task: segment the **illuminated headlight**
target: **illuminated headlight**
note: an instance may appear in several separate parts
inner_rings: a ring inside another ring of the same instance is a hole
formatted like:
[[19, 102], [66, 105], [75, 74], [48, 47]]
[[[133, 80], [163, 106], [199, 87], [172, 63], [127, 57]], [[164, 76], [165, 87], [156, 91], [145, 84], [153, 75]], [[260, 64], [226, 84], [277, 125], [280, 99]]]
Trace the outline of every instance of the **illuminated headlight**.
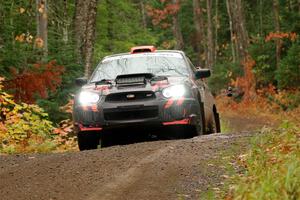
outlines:
[[183, 85], [175, 85], [164, 89], [162, 92], [163, 96], [167, 98], [179, 98], [184, 96], [186, 92], [185, 86]]
[[88, 92], [84, 91], [80, 93], [79, 96], [79, 103], [82, 105], [89, 105], [94, 104], [98, 102], [100, 98], [98, 94], [92, 92]]

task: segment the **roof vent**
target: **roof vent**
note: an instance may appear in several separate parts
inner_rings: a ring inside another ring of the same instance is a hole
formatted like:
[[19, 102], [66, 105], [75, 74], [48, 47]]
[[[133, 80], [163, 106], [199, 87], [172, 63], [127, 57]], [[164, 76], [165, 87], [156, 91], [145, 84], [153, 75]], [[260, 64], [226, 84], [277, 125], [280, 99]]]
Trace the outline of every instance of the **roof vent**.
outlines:
[[131, 48], [131, 54], [141, 53], [150, 52], [154, 52], [156, 51], [156, 47], [152, 46], [139, 46]]

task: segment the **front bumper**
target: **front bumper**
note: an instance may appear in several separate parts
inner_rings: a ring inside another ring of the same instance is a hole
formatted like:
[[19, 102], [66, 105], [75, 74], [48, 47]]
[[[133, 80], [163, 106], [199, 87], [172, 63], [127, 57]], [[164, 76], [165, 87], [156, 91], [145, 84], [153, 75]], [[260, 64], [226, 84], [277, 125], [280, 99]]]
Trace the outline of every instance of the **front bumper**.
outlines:
[[200, 109], [199, 102], [193, 98], [182, 98], [177, 100], [167, 99], [159, 100], [155, 99], [146, 101], [136, 101], [120, 103], [121, 102], [101, 102], [97, 105], [85, 107], [78, 105], [74, 106], [73, 116], [75, 124], [75, 130], [80, 131], [99, 131], [114, 128], [134, 126], [152, 126], [156, 125], [161, 126], [186, 124], [195, 125], [197, 116], [200, 115]]

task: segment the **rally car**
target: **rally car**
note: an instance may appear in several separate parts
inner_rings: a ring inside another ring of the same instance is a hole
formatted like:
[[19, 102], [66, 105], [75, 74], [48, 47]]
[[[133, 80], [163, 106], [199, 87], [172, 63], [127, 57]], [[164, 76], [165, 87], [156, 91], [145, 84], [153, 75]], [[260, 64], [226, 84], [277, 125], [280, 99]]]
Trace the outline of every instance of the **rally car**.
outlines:
[[156, 127], [158, 128], [176, 126], [185, 127], [184, 132], [195, 135], [200, 135], [210, 133], [220, 132], [220, 122], [215, 101], [204, 79], [210, 76], [210, 70], [206, 69], [196, 68], [184, 52], [175, 50], [158, 50], [153, 46], [140, 46], [132, 48], [129, 53], [118, 54], [105, 57], [99, 64], [89, 79], [82, 78], [76, 79], [76, 83], [82, 87], [75, 96], [74, 100], [73, 117], [75, 130], [78, 136], [78, 145], [80, 150], [96, 149], [99, 145], [102, 147], [108, 146], [110, 142], [105, 136], [115, 129], [122, 127]]

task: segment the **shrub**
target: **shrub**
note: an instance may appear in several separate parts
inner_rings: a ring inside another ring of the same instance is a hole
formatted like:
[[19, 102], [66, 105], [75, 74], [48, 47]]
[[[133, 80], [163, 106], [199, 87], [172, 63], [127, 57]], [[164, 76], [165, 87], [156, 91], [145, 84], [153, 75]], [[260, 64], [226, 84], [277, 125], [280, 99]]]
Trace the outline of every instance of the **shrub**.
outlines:
[[17, 104], [10, 95], [6, 93], [2, 90], [1, 79], [0, 82], [0, 152], [8, 153], [23, 152], [44, 152], [49, 151], [54, 149], [58, 145], [51, 140], [55, 137], [52, 133], [54, 127], [48, 119], [48, 115], [41, 108], [36, 105], [31, 105], [23, 103]]
[[289, 49], [286, 57], [285, 57], [281, 60], [279, 69], [277, 69], [276, 74], [276, 79], [278, 83], [279, 88], [299, 88], [300, 84], [300, 46], [299, 41], [298, 43], [294, 43], [290, 49]]

